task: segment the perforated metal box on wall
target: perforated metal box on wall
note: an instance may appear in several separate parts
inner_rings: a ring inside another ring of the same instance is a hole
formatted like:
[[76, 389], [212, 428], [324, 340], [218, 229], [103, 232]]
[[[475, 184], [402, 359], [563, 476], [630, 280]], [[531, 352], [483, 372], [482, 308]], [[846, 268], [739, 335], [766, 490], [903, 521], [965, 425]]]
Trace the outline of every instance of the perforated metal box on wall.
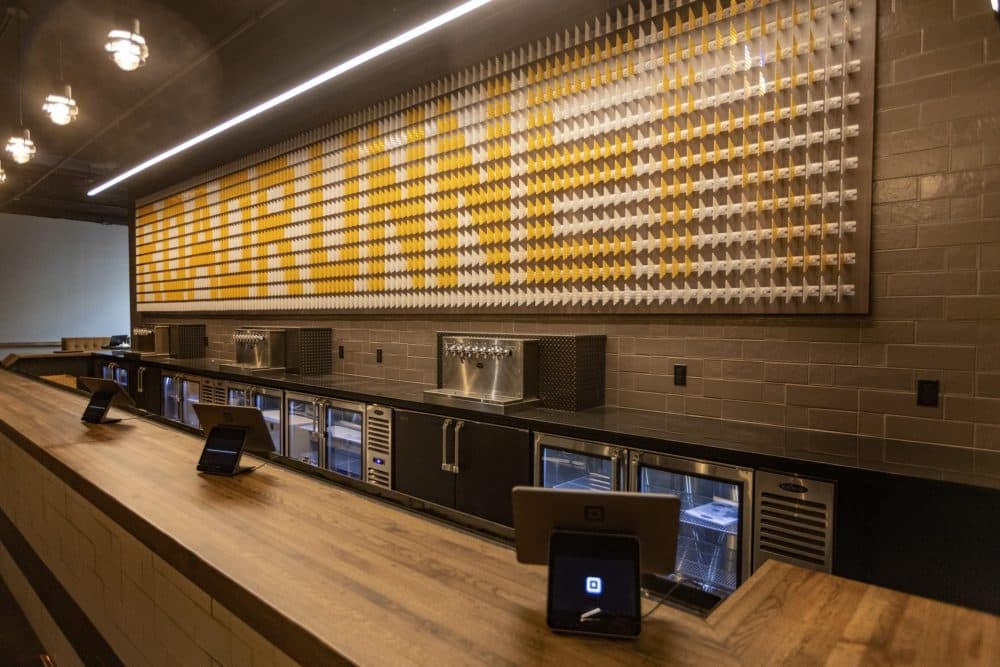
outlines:
[[756, 471], [755, 476], [754, 529], [754, 570], [768, 560], [773, 559], [812, 569], [832, 572], [835, 487], [833, 483], [798, 477], [793, 475]]
[[606, 337], [599, 335], [580, 336], [544, 336], [539, 338], [539, 397], [545, 407], [564, 410], [580, 410], [605, 404], [605, 395]]
[[288, 371], [304, 375], [323, 375], [331, 373], [333, 368], [333, 330], [329, 328], [288, 328], [286, 332], [286, 366]]
[[202, 358], [206, 356], [207, 337], [205, 324], [182, 324], [178, 325], [170, 325], [169, 334], [169, 348], [170, 356], [174, 358]]

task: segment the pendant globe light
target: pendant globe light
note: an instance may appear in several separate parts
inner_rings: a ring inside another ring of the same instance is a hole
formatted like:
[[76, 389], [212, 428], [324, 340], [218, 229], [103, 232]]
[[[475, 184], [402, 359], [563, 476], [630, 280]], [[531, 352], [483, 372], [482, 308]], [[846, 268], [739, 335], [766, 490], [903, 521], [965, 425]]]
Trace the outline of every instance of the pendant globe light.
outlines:
[[119, 68], [125, 71], [132, 71], [141, 67], [146, 63], [149, 53], [145, 38], [140, 33], [140, 24], [138, 19], [133, 19], [132, 31], [116, 29], [110, 31], [108, 35], [108, 41], [105, 45], [105, 49]]
[[18, 120], [19, 132], [15, 132], [6, 143], [5, 149], [16, 164], [24, 164], [30, 161], [36, 152], [36, 147], [30, 136], [30, 131], [23, 126], [23, 82], [21, 28], [21, 19], [18, 15], [18, 51], [17, 55], [18, 77]]
[[[54, 124], [62, 126], [67, 125], [77, 118], [79, 111], [77, 103], [72, 96], [72, 90], [69, 85], [65, 85], [62, 94], [56, 93], [49, 94], [45, 99], [42, 109]], [[63, 82], [63, 66], [62, 37], [60, 33], [59, 46], [59, 80]]]
[[72, 91], [70, 86], [66, 85], [62, 94], [58, 94], [54, 93], [47, 96], [42, 108], [44, 112], [48, 114], [52, 122], [61, 126], [67, 125], [77, 118], [79, 112], [79, 108], [72, 96]]

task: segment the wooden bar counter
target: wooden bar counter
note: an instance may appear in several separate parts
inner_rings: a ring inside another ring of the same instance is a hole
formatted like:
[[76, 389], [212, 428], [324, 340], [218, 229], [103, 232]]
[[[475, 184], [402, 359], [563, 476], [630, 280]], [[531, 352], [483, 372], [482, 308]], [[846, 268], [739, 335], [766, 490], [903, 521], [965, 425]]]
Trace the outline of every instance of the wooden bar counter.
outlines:
[[[706, 619], [662, 606], [646, 619], [638, 641], [613, 641], [553, 635], [545, 626], [545, 568], [519, 565], [512, 549], [365, 496], [273, 465], [236, 478], [201, 477], [193, 471], [202, 440], [141, 418], [98, 427], [80, 423], [85, 398], [7, 371], [0, 371], [0, 509], [4, 526], [0, 573], [15, 580], [11, 589], [34, 600], [23, 585], [25, 562], [38, 560], [94, 626], [107, 664], [337, 664], [668, 664], [672, 665], [855, 664], [997, 664], [1000, 659], [1000, 618], [774, 562], [766, 565]], [[88, 663], [87, 646], [67, 634], [63, 664]], [[57, 609], [28, 611], [58, 624]], [[42, 607], [51, 594], [38, 592]]]

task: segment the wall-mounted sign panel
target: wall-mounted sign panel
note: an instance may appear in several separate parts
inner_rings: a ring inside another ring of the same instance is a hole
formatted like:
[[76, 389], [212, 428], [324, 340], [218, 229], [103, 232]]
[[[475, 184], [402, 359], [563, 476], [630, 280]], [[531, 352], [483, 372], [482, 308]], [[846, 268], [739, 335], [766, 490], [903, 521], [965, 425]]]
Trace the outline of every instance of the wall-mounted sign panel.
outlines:
[[271, 148], [199, 184], [139, 206], [135, 230], [137, 308], [143, 312], [324, 311], [389, 312], [397, 311], [862, 313], [868, 310], [875, 6], [872, 0], [735, 2], [725, 6], [712, 0], [672, 8], [660, 2], [628, 7], [354, 114], [285, 146]]

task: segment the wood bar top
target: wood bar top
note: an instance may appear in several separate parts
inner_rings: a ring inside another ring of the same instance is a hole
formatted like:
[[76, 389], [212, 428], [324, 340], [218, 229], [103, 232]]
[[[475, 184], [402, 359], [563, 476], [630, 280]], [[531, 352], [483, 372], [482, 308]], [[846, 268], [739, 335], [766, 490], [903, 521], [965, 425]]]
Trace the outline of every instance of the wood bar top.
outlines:
[[1000, 617], [770, 561], [706, 619], [663, 606], [646, 619], [638, 641], [615, 641], [554, 635], [545, 626], [546, 571], [543, 567], [519, 565], [511, 548], [408, 512], [386, 502], [273, 465], [237, 478], [199, 477], [193, 470], [202, 444], [199, 438], [141, 419], [90, 427], [79, 422], [86, 398], [7, 371], [0, 371], [0, 431], [292, 658], [310, 664], [607, 664], [735, 665], [788, 664], [935, 664], [994, 665], [1000, 662]]

